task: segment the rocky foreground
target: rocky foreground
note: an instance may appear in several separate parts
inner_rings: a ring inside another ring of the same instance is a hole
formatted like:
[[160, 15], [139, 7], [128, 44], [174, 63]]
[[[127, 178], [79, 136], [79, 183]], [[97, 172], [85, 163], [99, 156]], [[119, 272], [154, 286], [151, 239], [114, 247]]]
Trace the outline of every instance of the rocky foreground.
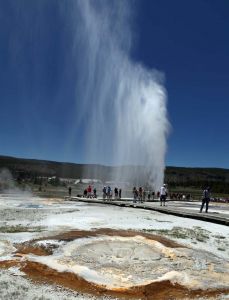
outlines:
[[73, 202], [67, 202], [60, 199], [46, 199], [36, 198], [30, 195], [11, 195], [0, 196], [0, 286], [1, 292], [0, 299], [142, 299], [229, 299], [229, 229], [225, 226], [168, 215], [153, 211], [137, 210], [133, 208], [125, 208]]

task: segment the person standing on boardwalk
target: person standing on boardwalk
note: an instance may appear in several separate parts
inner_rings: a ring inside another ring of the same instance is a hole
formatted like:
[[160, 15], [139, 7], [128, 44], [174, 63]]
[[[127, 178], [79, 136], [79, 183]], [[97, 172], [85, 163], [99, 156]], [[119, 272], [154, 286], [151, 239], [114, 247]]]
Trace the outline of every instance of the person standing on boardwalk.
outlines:
[[107, 190], [105, 185], [103, 188], [103, 200], [105, 200], [107, 196]]
[[143, 201], [143, 189], [140, 185], [139, 190], [139, 194], [138, 192], [139, 198], [139, 202], [142, 203]]
[[111, 199], [112, 196], [111, 191], [112, 193], [111, 188], [109, 185], [107, 188], [107, 199]]
[[200, 212], [201, 214], [204, 207], [204, 206], [206, 203], [205, 212], [208, 213], [208, 208], [210, 200], [210, 188], [208, 187], [204, 189], [203, 192], [202, 204], [201, 205]]
[[92, 197], [92, 188], [90, 184], [87, 189], [87, 197], [90, 198]]
[[119, 192], [119, 199], [121, 199], [122, 195], [122, 189], [120, 187]]
[[118, 188], [116, 186], [114, 189], [115, 200], [119, 199], [118, 198]]
[[94, 186], [93, 193], [93, 198], [97, 198], [97, 191], [95, 187]]
[[163, 184], [163, 185], [160, 190], [160, 206], [163, 206], [161, 205], [165, 206], [166, 196], [167, 198], [167, 193], [166, 184]]
[[72, 188], [70, 187], [69, 186], [68, 191], [69, 197], [71, 197]]
[[136, 187], [134, 187], [133, 190], [133, 194], [134, 200], [133, 198], [133, 203], [136, 203], [137, 201], [138, 196], [138, 192]]

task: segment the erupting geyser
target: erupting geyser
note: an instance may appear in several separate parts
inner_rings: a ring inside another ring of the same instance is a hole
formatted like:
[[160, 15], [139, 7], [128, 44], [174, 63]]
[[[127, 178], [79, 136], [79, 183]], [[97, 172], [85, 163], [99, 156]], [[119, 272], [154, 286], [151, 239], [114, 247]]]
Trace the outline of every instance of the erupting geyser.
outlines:
[[[169, 126], [167, 118], [166, 101], [166, 93], [162, 81], [162, 75], [158, 71], [146, 69], [143, 65], [132, 60], [130, 53], [132, 44], [131, 21], [132, 9], [127, 1], [98, 1], [82, 0], [71, 2], [71, 13], [76, 30], [74, 50], [76, 55], [76, 63], [78, 74], [76, 93], [77, 101], [78, 126], [87, 123], [86, 134], [86, 160], [93, 163], [98, 163], [118, 165], [143, 165], [146, 171], [149, 183], [157, 189], [162, 183], [164, 175], [166, 144], [166, 138]], [[113, 173], [113, 178], [118, 180], [131, 179], [136, 175], [132, 171], [128, 174], [118, 171]]]

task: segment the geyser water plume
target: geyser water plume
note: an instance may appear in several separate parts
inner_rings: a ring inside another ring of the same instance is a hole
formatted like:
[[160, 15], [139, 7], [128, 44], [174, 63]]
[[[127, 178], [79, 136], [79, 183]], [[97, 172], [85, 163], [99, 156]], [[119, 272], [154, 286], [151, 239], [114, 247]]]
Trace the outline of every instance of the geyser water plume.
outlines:
[[[74, 7], [74, 15], [77, 28], [75, 43], [76, 60], [78, 69], [78, 76], [76, 94], [78, 105], [79, 114], [78, 118], [79, 124], [86, 123], [86, 160], [90, 162], [114, 165], [143, 165], [147, 173], [148, 181], [156, 190], [162, 184], [164, 176], [166, 144], [166, 139], [169, 125], [167, 120], [166, 99], [166, 92], [162, 82], [163, 76], [157, 71], [148, 69], [139, 63], [133, 61], [130, 56], [130, 51], [132, 42], [131, 29], [131, 21], [132, 11], [128, 1], [97, 1], [79, 0]], [[113, 178], [120, 181], [123, 177], [122, 168], [115, 168]], [[125, 179], [131, 181], [136, 174], [131, 171], [125, 175]]]

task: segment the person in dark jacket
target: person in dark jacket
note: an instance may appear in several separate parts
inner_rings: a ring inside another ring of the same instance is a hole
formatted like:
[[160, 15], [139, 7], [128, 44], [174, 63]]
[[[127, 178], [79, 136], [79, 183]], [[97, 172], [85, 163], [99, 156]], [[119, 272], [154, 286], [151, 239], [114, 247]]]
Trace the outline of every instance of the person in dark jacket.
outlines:
[[201, 205], [200, 212], [201, 214], [204, 207], [204, 205], [206, 205], [205, 212], [208, 213], [208, 208], [210, 200], [210, 188], [208, 187], [204, 189], [203, 192], [202, 204]]
[[119, 192], [119, 199], [121, 199], [122, 195], [122, 189], [120, 187]]

